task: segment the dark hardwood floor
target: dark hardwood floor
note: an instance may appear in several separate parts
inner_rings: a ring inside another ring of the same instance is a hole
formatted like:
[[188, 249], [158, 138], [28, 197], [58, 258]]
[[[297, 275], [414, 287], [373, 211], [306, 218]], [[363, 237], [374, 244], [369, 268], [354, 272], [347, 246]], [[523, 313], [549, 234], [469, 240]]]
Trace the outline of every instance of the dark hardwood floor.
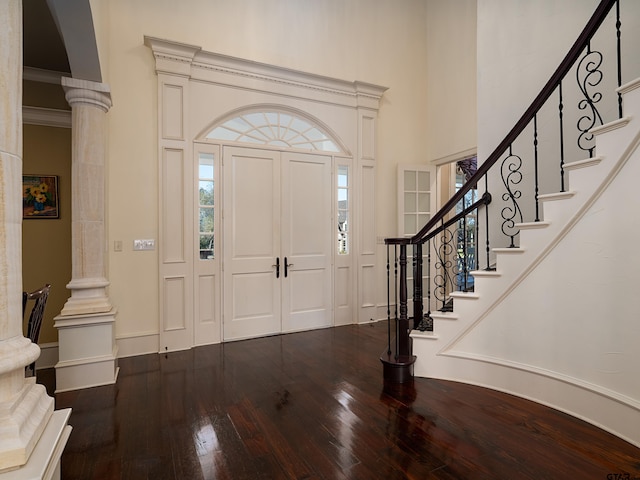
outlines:
[[[379, 324], [341, 327], [209, 346], [165, 355], [149, 355], [120, 359], [120, 374], [116, 385], [56, 394], [56, 408], [72, 407], [72, 433], [62, 459], [62, 479], [365, 479], [581, 479], [640, 479], [640, 449], [577, 419], [529, 401], [482, 388], [451, 382], [417, 378], [411, 385], [384, 389], [379, 356], [386, 344], [386, 324]], [[55, 375], [52, 370], [38, 371], [39, 380], [52, 390]]]

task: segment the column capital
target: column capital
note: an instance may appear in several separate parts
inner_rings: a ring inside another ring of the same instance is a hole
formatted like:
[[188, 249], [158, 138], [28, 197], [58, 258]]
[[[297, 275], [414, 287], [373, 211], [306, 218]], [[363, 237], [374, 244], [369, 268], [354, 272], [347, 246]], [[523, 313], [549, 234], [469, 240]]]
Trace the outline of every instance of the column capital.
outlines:
[[79, 79], [67, 77], [61, 77], [61, 83], [65, 93], [65, 98], [72, 107], [82, 104], [94, 106], [101, 109], [106, 113], [112, 105], [110, 89], [108, 84]]

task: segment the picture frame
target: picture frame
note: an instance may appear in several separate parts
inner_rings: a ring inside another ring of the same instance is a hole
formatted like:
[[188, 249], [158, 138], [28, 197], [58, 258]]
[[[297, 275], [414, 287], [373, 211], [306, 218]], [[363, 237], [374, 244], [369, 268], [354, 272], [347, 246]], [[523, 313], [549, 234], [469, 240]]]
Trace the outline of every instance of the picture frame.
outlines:
[[59, 218], [59, 199], [58, 176], [54, 175], [31, 175], [23, 175], [23, 219], [55, 219]]

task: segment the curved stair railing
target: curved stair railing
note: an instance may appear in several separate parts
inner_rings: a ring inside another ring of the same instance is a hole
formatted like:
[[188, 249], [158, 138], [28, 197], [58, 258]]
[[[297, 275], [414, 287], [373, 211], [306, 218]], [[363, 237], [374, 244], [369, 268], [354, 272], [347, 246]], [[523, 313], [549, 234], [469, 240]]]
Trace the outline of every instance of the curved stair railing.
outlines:
[[[610, 98], [599, 90], [605, 77], [614, 76], [617, 87], [622, 86], [621, 25], [620, 0], [602, 0], [562, 62], [508, 134], [462, 186], [415, 236], [404, 238], [387, 238], [387, 300], [388, 344], [381, 356], [385, 381], [403, 383], [412, 378], [415, 358], [412, 354], [410, 330], [433, 331], [432, 309], [449, 312], [453, 301], [452, 291], [473, 291], [472, 271], [493, 271], [491, 254], [494, 247], [518, 248], [518, 235], [522, 224], [541, 222], [540, 205], [541, 191], [549, 189], [565, 193], [564, 166], [571, 162], [594, 156], [595, 139], [591, 129], [613, 119], [611, 115], [623, 118], [622, 94], [613, 92]], [[603, 71], [604, 48], [597, 50], [593, 40], [606, 21], [614, 31], [609, 36], [614, 38], [605, 47], [613, 52], [615, 66], [613, 74]], [[549, 124], [549, 111], [553, 111], [558, 128], [551, 141], [541, 138], [540, 121]], [[572, 81], [579, 97], [574, 113], [570, 113], [567, 98]], [[556, 171], [552, 185], [541, 185], [540, 177], [550, 169]], [[532, 179], [525, 176], [523, 165], [531, 161]], [[575, 144], [569, 143], [571, 122], [575, 125]], [[469, 201], [471, 191], [482, 192], [476, 200]], [[478, 256], [480, 243], [484, 244], [484, 253]]]

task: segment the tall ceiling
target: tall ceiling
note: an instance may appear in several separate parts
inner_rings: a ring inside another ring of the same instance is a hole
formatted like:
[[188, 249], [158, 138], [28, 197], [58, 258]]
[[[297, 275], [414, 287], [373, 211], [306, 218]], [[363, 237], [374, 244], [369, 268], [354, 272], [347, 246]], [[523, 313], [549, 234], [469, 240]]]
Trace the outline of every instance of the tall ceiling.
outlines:
[[71, 73], [68, 57], [61, 37], [46, 0], [23, 0], [23, 63], [25, 67], [29, 67], [66, 73]]
[[23, 0], [23, 8], [24, 66], [59, 72], [76, 79], [102, 83], [102, 78], [90, 0]]

